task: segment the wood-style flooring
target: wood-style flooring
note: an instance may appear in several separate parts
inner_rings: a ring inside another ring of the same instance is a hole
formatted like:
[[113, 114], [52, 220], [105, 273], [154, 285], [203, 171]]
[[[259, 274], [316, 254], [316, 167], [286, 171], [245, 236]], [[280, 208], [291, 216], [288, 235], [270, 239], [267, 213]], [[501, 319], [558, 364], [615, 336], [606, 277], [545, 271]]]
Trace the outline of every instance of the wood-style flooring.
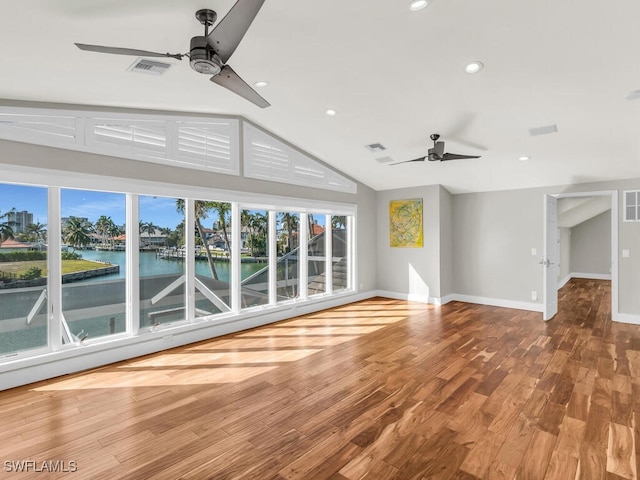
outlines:
[[[352, 479], [575, 479], [637, 479], [640, 440], [640, 327], [611, 322], [609, 281], [573, 280], [560, 290], [560, 314], [544, 323], [539, 313], [453, 302], [441, 307], [381, 298], [373, 299], [70, 376], [0, 392], [0, 478], [141, 479]], [[41, 469], [43, 462], [75, 462], [76, 473], [7, 473], [7, 462], [31, 460]]]

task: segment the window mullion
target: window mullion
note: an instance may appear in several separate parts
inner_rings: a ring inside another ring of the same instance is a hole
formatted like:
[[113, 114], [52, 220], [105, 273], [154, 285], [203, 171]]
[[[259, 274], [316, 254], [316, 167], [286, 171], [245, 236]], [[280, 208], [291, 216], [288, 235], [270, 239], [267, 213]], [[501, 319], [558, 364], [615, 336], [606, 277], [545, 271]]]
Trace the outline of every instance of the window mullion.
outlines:
[[[186, 296], [185, 300], [186, 310], [185, 308], [186, 319], [192, 322], [195, 318], [195, 201], [192, 199], [186, 199], [185, 202], [185, 292]], [[205, 248], [209, 248], [204, 237], [202, 241]]]
[[61, 307], [62, 296], [61, 241], [60, 188], [54, 187], [48, 188], [48, 215], [47, 236], [49, 247], [47, 256], [48, 284], [48, 299], [47, 312], [49, 339], [49, 345], [52, 351], [60, 350], [62, 346], [62, 305]]
[[268, 278], [269, 304], [274, 306], [277, 302], [277, 221], [277, 212], [271, 209], [268, 213]]
[[333, 237], [332, 226], [332, 215], [325, 215], [325, 293], [330, 295], [333, 291], [333, 260], [332, 241]]
[[299, 298], [304, 301], [308, 295], [308, 242], [309, 238], [308, 233], [308, 214], [304, 212], [300, 214], [299, 225], [299, 249], [298, 262], [300, 267], [299, 274]]
[[231, 295], [232, 299], [231, 304], [232, 311], [237, 314], [241, 309], [241, 229], [240, 206], [238, 202], [233, 202], [231, 205], [231, 257], [230, 261], [231, 265]]
[[126, 296], [128, 300], [126, 307], [126, 331], [131, 335], [137, 335], [140, 328], [140, 294], [139, 261], [140, 257], [139, 250], [140, 237], [139, 226], [139, 195], [126, 195], [126, 220], [125, 224], [126, 232]]

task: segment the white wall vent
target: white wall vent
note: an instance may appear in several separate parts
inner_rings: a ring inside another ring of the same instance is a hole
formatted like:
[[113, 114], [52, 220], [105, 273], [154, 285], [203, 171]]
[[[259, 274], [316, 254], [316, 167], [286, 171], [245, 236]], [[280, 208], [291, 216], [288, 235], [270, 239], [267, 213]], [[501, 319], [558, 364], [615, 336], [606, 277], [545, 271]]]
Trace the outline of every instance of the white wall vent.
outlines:
[[624, 201], [624, 222], [636, 222], [640, 221], [640, 191], [623, 191]]
[[243, 121], [244, 155], [244, 175], [249, 178], [259, 179], [350, 193], [357, 193], [357, 184], [326, 166], [261, 130]]
[[150, 60], [142, 58], [138, 58], [127, 70], [133, 72], [151, 74], [156, 75], [160, 75], [166, 72], [171, 66], [171, 64], [155, 61]]

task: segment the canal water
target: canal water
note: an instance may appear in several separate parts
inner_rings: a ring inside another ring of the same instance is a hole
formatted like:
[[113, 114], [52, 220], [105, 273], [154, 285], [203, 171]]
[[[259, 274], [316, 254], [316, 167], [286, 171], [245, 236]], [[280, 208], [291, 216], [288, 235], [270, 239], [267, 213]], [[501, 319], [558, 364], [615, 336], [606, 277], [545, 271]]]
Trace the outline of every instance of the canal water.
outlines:
[[[157, 257], [155, 252], [140, 251], [139, 255], [140, 271], [140, 277], [170, 274], [181, 274], [184, 270], [184, 261], [177, 259], [166, 259]], [[126, 272], [125, 263], [126, 253], [123, 251], [109, 251], [84, 250], [76, 252], [82, 255], [83, 259], [90, 260], [95, 260], [120, 265], [120, 272], [116, 274], [91, 278], [82, 282], [100, 282], [113, 279], [124, 278]], [[214, 261], [214, 265], [220, 281], [229, 282], [231, 263], [226, 261]], [[241, 263], [241, 277], [243, 280], [252, 274], [266, 267], [267, 263]], [[207, 260], [197, 260], [195, 267], [197, 275], [211, 277]]]

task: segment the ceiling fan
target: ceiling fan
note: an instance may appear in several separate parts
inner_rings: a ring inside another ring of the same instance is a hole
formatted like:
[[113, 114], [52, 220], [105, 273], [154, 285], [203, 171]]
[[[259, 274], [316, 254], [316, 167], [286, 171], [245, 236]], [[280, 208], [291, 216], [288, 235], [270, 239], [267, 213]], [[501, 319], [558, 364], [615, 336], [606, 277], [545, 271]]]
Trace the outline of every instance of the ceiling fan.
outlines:
[[215, 23], [217, 16], [215, 11], [207, 9], [198, 10], [195, 15], [204, 28], [204, 36], [195, 36], [191, 40], [189, 53], [181, 54], [161, 53], [143, 50], [74, 43], [81, 50], [112, 54], [151, 57], [168, 57], [180, 60], [185, 56], [189, 58], [191, 67], [196, 71], [203, 74], [212, 75], [211, 81], [235, 93], [263, 109], [271, 105], [237, 75], [235, 71], [226, 63], [236, 49], [263, 4], [265, 0], [238, 0], [224, 18], [223, 18], [210, 33], [209, 28]]
[[452, 153], [444, 153], [444, 141], [438, 141], [440, 134], [433, 134], [429, 136], [434, 143], [434, 147], [429, 149], [427, 155], [416, 159], [394, 163], [393, 165], [404, 163], [423, 161], [427, 160], [430, 161], [447, 161], [461, 159], [465, 159], [480, 158], [480, 156], [463, 155]]

